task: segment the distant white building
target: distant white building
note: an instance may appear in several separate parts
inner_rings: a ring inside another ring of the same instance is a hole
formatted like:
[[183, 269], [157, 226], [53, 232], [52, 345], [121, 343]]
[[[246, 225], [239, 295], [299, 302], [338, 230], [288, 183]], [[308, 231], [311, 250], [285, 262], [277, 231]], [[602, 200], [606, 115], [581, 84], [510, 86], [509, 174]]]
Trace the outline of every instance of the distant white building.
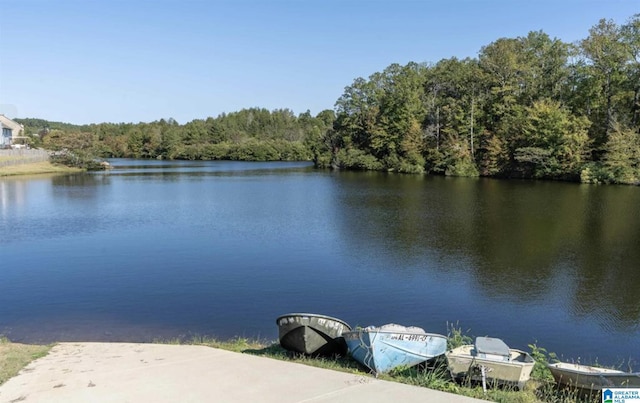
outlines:
[[0, 113], [0, 129], [1, 133], [0, 138], [0, 148], [11, 146], [18, 138], [22, 138], [22, 135], [24, 131], [24, 126], [10, 119], [4, 115]]

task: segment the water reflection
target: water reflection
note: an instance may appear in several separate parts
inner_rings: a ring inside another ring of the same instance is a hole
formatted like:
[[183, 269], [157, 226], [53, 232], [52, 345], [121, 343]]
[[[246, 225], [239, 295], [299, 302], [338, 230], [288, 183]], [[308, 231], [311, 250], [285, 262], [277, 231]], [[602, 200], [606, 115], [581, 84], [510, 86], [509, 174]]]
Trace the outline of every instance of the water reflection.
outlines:
[[638, 330], [640, 318], [640, 300], [636, 291], [640, 288], [639, 262], [640, 217], [632, 213], [640, 203], [640, 189], [628, 187], [599, 187], [560, 183], [538, 182], [516, 182], [446, 178], [418, 178], [378, 174], [364, 175], [342, 172], [340, 179], [343, 191], [339, 192], [343, 207], [336, 210], [349, 249], [384, 260], [383, 268], [394, 271], [424, 262], [447, 258], [465, 264], [428, 267], [428, 271], [443, 271], [453, 279], [457, 278], [454, 272], [459, 270], [472, 275], [474, 283], [486, 298], [506, 300], [524, 306], [547, 303], [549, 297], [559, 294], [575, 317], [599, 317], [603, 326], [626, 331]]
[[111, 181], [109, 175], [87, 174], [81, 174], [54, 176], [51, 181], [52, 185], [51, 189], [54, 193], [54, 197], [60, 197], [69, 202], [76, 200], [83, 203], [90, 201], [99, 202], [100, 194], [101, 190], [110, 185]]
[[584, 190], [585, 203], [581, 211], [585, 219], [580, 233], [583, 246], [574, 257], [582, 271], [577, 277], [577, 283], [574, 310], [579, 312], [598, 313], [614, 327], [621, 324], [632, 329], [640, 329], [640, 299], [637, 294], [640, 287], [640, 249], [639, 245], [640, 231], [639, 219], [635, 211], [640, 202], [638, 189], [627, 187], [615, 187], [605, 190], [591, 187]]
[[23, 211], [26, 204], [28, 188], [27, 183], [23, 180], [17, 180], [10, 179], [6, 180], [0, 180], [0, 213], [3, 219], [6, 219], [12, 210]]
[[640, 202], [639, 188], [583, 186], [561, 183], [504, 181], [321, 171], [310, 169], [308, 163], [260, 163], [141, 161], [117, 161], [112, 171], [51, 178], [33, 178], [20, 181], [0, 180], [2, 207], [0, 229], [0, 333], [26, 340], [92, 339], [150, 341], [151, 335], [172, 337], [189, 332], [220, 337], [276, 337], [274, 318], [286, 311], [315, 311], [341, 317], [353, 325], [402, 323], [444, 333], [446, 321], [458, 322], [478, 335], [495, 335], [522, 349], [531, 341], [572, 358], [591, 352], [603, 363], [640, 355], [638, 276], [640, 221], [629, 213]]
[[100, 186], [110, 185], [110, 177], [107, 175], [102, 175], [98, 173], [79, 173], [81, 174], [62, 175], [52, 176], [51, 181], [54, 188], [77, 188], [84, 187], [93, 188]]

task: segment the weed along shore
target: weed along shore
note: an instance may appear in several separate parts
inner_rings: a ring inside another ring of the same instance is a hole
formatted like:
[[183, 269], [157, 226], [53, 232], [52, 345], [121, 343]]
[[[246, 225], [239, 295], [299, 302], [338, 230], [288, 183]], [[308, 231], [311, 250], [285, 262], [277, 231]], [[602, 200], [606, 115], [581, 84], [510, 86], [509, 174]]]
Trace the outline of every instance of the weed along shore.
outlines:
[[[417, 398], [406, 401], [432, 401], [471, 402], [477, 399], [498, 402], [546, 402], [593, 403], [601, 401], [599, 394], [585, 394], [572, 390], [557, 389], [546, 366], [548, 355], [544, 349], [534, 345], [529, 346], [536, 363], [531, 379], [522, 391], [507, 387], [483, 389], [478, 383], [456, 382], [451, 379], [444, 356], [425, 364], [410, 368], [398, 368], [377, 378], [366, 368], [347, 356], [323, 358], [289, 353], [276, 342], [239, 338], [223, 341], [206, 337], [195, 337], [187, 340], [157, 340], [151, 343], [61, 343], [48, 346], [26, 345], [12, 342], [5, 338], [0, 339], [0, 401], [7, 401], [29, 395], [51, 397], [48, 393], [57, 393], [74, 401], [71, 392], [73, 388], [99, 388], [90, 392], [97, 392], [111, 382], [122, 383], [121, 387], [144, 389], [143, 385], [133, 385], [134, 381], [142, 383], [146, 378], [127, 377], [122, 375], [116, 379], [104, 378], [102, 373], [113, 372], [125, 374], [138, 368], [148, 367], [155, 379], [161, 379], [180, 365], [177, 382], [187, 378], [209, 385], [212, 380], [204, 376], [217, 365], [208, 365], [204, 369], [196, 359], [211, 354], [225, 362], [227, 376], [236, 369], [250, 378], [247, 370], [265, 365], [266, 376], [275, 376], [268, 366], [273, 365], [285, 374], [281, 380], [269, 382], [286, 382], [289, 377], [302, 371], [300, 365], [308, 366], [319, 386], [325, 377], [343, 377], [349, 385], [354, 384], [390, 388], [388, 393], [409, 393]], [[42, 384], [43, 379], [37, 375], [44, 372], [45, 365], [51, 379], [51, 371], [61, 371], [55, 385], [49, 385], [51, 390]], [[261, 400], [274, 393], [261, 391], [262, 384], [254, 385], [248, 378], [242, 393], [266, 393]], [[469, 340], [457, 330], [447, 337], [451, 347]], [[115, 356], [123, 357], [120, 361], [112, 359], [114, 366], [118, 362], [126, 367], [109, 368], [102, 363]], [[383, 393], [370, 401], [382, 401], [381, 396], [391, 397]], [[163, 388], [170, 389], [171, 380], [167, 380]], [[241, 392], [227, 390], [220, 393], [237, 393]], [[269, 388], [288, 387], [274, 384]], [[340, 401], [340, 395], [336, 395], [336, 399], [326, 401]], [[101, 393], [113, 393], [104, 388]], [[77, 362], [76, 369], [71, 362]]]

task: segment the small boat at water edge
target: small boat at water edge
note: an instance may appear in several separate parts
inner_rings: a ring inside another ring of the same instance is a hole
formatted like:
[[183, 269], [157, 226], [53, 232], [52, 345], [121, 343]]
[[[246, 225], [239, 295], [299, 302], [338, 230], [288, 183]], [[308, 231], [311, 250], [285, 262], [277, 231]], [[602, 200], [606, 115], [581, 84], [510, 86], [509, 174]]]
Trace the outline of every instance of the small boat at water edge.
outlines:
[[605, 388], [640, 388], [640, 372], [630, 373], [618, 370], [590, 366], [578, 364], [562, 362], [552, 363], [546, 365], [551, 372], [557, 385], [564, 387], [576, 388], [588, 390], [599, 390]]
[[409, 327], [393, 324], [388, 324], [380, 327], [369, 327], [343, 333], [349, 352], [354, 359], [367, 367], [376, 374], [385, 373], [395, 368], [402, 366], [410, 367], [429, 360], [445, 353], [447, 340], [445, 336], [439, 334], [427, 333], [420, 327]]
[[464, 345], [453, 349], [445, 354], [447, 359], [449, 371], [454, 379], [469, 379], [475, 381], [483, 381], [484, 375], [484, 380], [497, 385], [516, 385], [521, 391], [529, 379], [535, 363], [534, 359], [526, 352], [515, 349], [511, 349], [500, 339], [488, 337], [477, 337], [474, 345]]
[[352, 329], [347, 323], [339, 319], [329, 316], [307, 313], [290, 313], [279, 317], [276, 321], [279, 331], [279, 341], [281, 346], [287, 350], [292, 352], [310, 355], [320, 355], [324, 356], [339, 355], [346, 355], [347, 351], [347, 347], [341, 333]]

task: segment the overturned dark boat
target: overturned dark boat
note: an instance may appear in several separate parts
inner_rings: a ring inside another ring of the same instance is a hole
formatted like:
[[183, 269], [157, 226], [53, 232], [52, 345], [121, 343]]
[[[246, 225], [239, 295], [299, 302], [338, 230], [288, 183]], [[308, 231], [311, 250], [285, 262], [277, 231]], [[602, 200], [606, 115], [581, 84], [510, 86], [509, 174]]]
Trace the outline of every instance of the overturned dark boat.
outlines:
[[279, 341], [281, 346], [287, 350], [292, 352], [310, 355], [321, 355], [325, 356], [338, 355], [346, 355], [347, 347], [344, 339], [341, 334], [352, 329], [346, 322], [333, 317], [322, 315], [306, 313], [290, 313], [279, 317], [276, 321], [279, 331]]

